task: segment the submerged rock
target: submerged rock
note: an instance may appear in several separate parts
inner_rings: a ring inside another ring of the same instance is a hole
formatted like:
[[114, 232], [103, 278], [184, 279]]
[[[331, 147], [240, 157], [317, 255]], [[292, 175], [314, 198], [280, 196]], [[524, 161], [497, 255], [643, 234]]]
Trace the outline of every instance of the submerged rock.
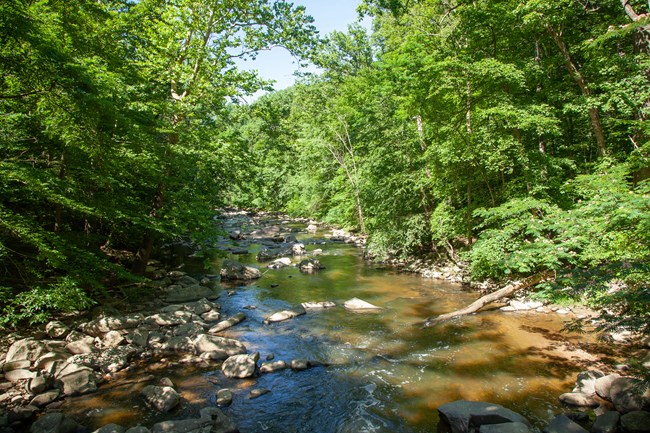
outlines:
[[210, 407], [200, 410], [200, 418], [196, 419], [191, 419], [168, 421], [155, 424], [151, 430], [152, 433], [204, 433], [208, 432], [213, 433], [237, 433], [238, 429], [232, 420], [225, 415], [221, 410], [217, 408]]
[[559, 415], [553, 419], [543, 431], [545, 433], [588, 433], [588, 431], [573, 421], [565, 415]]
[[319, 260], [311, 258], [307, 259], [301, 261], [297, 266], [301, 272], [309, 273], [314, 272], [318, 270], [325, 269], [325, 267], [321, 264]]

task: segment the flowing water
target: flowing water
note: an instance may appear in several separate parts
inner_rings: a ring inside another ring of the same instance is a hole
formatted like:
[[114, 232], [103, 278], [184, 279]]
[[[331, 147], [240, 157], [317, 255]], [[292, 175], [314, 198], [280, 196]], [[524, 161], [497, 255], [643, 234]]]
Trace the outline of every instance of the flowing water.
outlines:
[[[566, 318], [555, 314], [488, 311], [425, 329], [420, 326], [425, 318], [453, 310], [476, 299], [477, 294], [464, 291], [459, 285], [423, 279], [418, 276], [378, 268], [363, 261], [359, 249], [345, 243], [306, 244], [308, 252], [320, 247], [323, 251], [319, 259], [326, 269], [312, 274], [302, 274], [294, 267], [266, 271], [261, 279], [250, 285], [233, 287], [230, 297], [224, 292], [219, 299], [225, 317], [244, 310], [248, 319], [222, 334], [245, 342], [249, 352], [259, 351], [263, 361], [269, 353], [277, 360], [308, 359], [321, 364], [306, 371], [285, 370], [246, 380], [226, 379], [215, 364], [213, 368], [197, 368], [177, 362], [159, 362], [143, 365], [104, 385], [99, 393], [67, 400], [64, 408], [99, 426], [113, 421], [126, 426], [141, 424], [149, 426], [160, 419], [196, 416], [200, 408], [215, 404], [215, 391], [221, 388], [231, 388], [235, 395], [232, 405], [223, 410], [235, 420], [241, 432], [434, 432], [438, 421], [436, 409], [441, 404], [459, 399], [487, 401], [501, 404], [523, 414], [539, 427], [562, 409], [557, 402], [558, 395], [571, 389], [576, 374], [596, 359], [580, 348], [590, 341], [588, 336], [561, 333]], [[170, 415], [155, 415], [145, 407], [138, 395], [148, 375], [171, 377], [183, 398], [182, 407]], [[264, 318], [277, 311], [308, 301], [334, 301], [339, 305], [354, 296], [381, 307], [380, 311], [357, 313], [339, 307], [314, 311], [286, 322], [263, 324]], [[252, 388], [268, 388], [270, 393], [251, 400], [247, 396]], [[255, 263], [255, 252], [261, 246], [250, 246], [251, 255], [235, 256], [242, 262]], [[212, 272], [217, 273], [221, 263], [216, 260]]]

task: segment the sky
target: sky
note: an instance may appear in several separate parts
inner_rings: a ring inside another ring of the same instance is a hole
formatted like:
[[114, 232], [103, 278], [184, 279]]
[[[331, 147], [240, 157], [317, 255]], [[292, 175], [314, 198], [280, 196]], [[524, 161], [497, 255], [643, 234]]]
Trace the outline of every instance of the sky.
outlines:
[[[356, 10], [362, 0], [293, 0], [294, 5], [303, 5], [306, 9], [306, 13], [314, 18], [314, 24], [322, 37], [334, 30], [347, 31], [347, 25], [357, 21], [358, 16]], [[284, 48], [276, 48], [259, 53], [255, 61], [237, 61], [239, 68], [247, 70], [257, 69], [262, 78], [275, 80], [274, 89], [279, 90], [291, 86], [295, 81], [293, 74], [299, 67], [296, 61]], [[363, 25], [370, 26], [366, 21]], [[261, 95], [256, 94], [253, 99]]]

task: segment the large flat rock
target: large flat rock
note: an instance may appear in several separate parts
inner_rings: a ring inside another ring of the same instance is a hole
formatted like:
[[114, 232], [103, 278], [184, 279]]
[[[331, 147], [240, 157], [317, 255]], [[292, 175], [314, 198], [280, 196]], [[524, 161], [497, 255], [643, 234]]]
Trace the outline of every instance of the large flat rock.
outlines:
[[453, 402], [442, 405], [438, 409], [440, 416], [441, 422], [446, 423], [451, 433], [467, 433], [471, 429], [485, 425], [511, 423], [520, 423], [530, 427], [529, 421], [521, 415], [500, 405], [496, 404], [481, 402], [474, 402], [462, 400]]

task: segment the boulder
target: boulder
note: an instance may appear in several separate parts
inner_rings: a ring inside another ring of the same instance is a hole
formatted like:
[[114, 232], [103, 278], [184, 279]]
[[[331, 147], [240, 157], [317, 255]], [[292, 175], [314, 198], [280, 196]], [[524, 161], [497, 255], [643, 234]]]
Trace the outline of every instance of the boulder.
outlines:
[[226, 354], [227, 356], [231, 356], [246, 353], [246, 348], [243, 343], [236, 340], [205, 334], [201, 334], [194, 339], [193, 343], [197, 353], [212, 352], [218, 352]]
[[119, 346], [126, 340], [120, 332], [115, 330], [111, 330], [104, 335], [102, 339], [102, 346], [106, 348], [113, 348]]
[[617, 379], [621, 377], [620, 375], [616, 374], [611, 374], [599, 378], [595, 380], [594, 385], [594, 389], [597, 395], [604, 399], [610, 401], [610, 391], [612, 383]]
[[285, 310], [278, 312], [274, 313], [270, 316], [265, 319], [263, 323], [269, 323], [280, 322], [292, 319], [306, 313], [305, 309], [301, 306], [299, 306], [289, 310]]
[[152, 433], [204, 433], [208, 432], [213, 433], [237, 433], [238, 429], [231, 419], [225, 416], [219, 408], [209, 407], [200, 410], [200, 418], [196, 419], [189, 419], [169, 421], [165, 421], [154, 425], [151, 430]]
[[304, 244], [300, 243], [296, 243], [292, 245], [292, 252], [293, 256], [301, 256], [306, 254], [306, 250]]
[[149, 385], [142, 389], [141, 394], [148, 405], [149, 405], [160, 412], [167, 413], [180, 403], [180, 396], [172, 387], [166, 386], [161, 386]]
[[235, 261], [229, 260], [225, 260], [220, 271], [221, 280], [234, 280], [247, 281], [261, 278], [261, 272], [256, 268], [251, 266], [247, 266]]
[[66, 352], [61, 352], [58, 351], [54, 352], [49, 352], [45, 354], [38, 358], [35, 362], [35, 368], [38, 370], [43, 370], [52, 374], [56, 371], [56, 366], [64, 363], [71, 357], [70, 353]]
[[143, 426], [136, 426], [131, 428], [130, 428], [124, 433], [150, 433], [151, 431], [147, 428]]
[[222, 366], [222, 370], [225, 376], [231, 378], [246, 378], [251, 377], [256, 373], [257, 363], [260, 356], [258, 351], [249, 355], [243, 354], [231, 356], [225, 360]]
[[68, 363], [54, 378], [62, 385], [62, 391], [64, 395], [71, 396], [89, 393], [97, 390], [97, 377], [94, 371], [88, 367], [78, 365], [74, 363]]
[[344, 302], [344, 308], [355, 311], [364, 310], [378, 310], [382, 308], [357, 298], [353, 298]]
[[311, 233], [313, 233], [317, 231], [318, 230], [318, 226], [314, 224], [309, 224], [306, 228], [307, 231]]
[[650, 433], [650, 412], [644, 411], [633, 411], [621, 416], [620, 421], [621, 426], [624, 432], [629, 433]]
[[336, 303], [329, 301], [323, 301], [321, 302], [305, 302], [301, 304], [302, 307], [306, 309], [322, 309], [336, 307]]
[[30, 431], [32, 433], [75, 433], [83, 430], [82, 426], [71, 418], [66, 416], [60, 412], [51, 412], [45, 414], [37, 419], [31, 426]]
[[107, 425], [106, 425], [94, 431], [93, 433], [124, 433], [125, 431], [124, 427], [121, 426], [117, 424], [112, 423]]
[[437, 409], [440, 415], [441, 422], [446, 423], [449, 428], [450, 433], [467, 433], [471, 427], [475, 428], [486, 424], [521, 423], [527, 426], [531, 425], [525, 417], [500, 405], [482, 402], [475, 402], [460, 400], [453, 402], [444, 404]]
[[489, 424], [485, 424], [480, 426], [479, 433], [531, 433], [531, 431], [527, 425], [522, 423], [516, 422], [510, 422], [512, 423]]
[[588, 433], [588, 431], [573, 421], [565, 415], [559, 415], [553, 419], [543, 431], [545, 433]]
[[60, 390], [56, 389], [50, 390], [37, 395], [30, 401], [30, 405], [33, 405], [40, 408], [45, 406], [53, 402], [58, 399], [61, 394]]
[[590, 431], [592, 433], [616, 433], [618, 430], [618, 426], [620, 419], [620, 413], [616, 411], [609, 411], [597, 416], [594, 422]]
[[96, 351], [97, 349], [94, 344], [95, 341], [93, 337], [86, 336], [78, 340], [67, 343], [65, 347], [66, 351], [73, 355], [84, 354], [88, 354]]
[[61, 321], [51, 321], [46, 325], [45, 330], [48, 336], [55, 339], [60, 338], [64, 338], [70, 332], [70, 328]]
[[258, 388], [250, 391], [249, 395], [249, 399], [254, 399], [259, 397], [268, 393], [270, 393], [270, 390], [265, 388]]
[[326, 268], [321, 265], [320, 261], [316, 259], [311, 258], [303, 260], [297, 265], [298, 269], [302, 272], [309, 273], [317, 271]]
[[220, 320], [221, 316], [221, 315], [218, 311], [214, 310], [201, 314], [201, 319], [207, 322], [214, 322]]
[[559, 400], [563, 403], [570, 406], [583, 407], [598, 407], [599, 403], [590, 395], [580, 392], [572, 392], [570, 393], [565, 393], [559, 396]]
[[80, 326], [81, 331], [91, 336], [100, 337], [106, 333], [113, 330], [123, 330], [135, 328], [141, 324], [142, 318], [141, 314], [131, 314], [133, 315], [119, 316], [108, 316], [95, 319]]
[[233, 397], [233, 393], [228, 389], [221, 389], [217, 391], [216, 396], [216, 404], [220, 406], [227, 406], [231, 404], [232, 402]]
[[626, 377], [620, 377], [612, 381], [609, 394], [610, 400], [614, 404], [617, 411], [623, 413], [642, 410], [646, 406], [650, 406], [650, 389], [646, 389], [644, 393], [641, 392], [640, 386], [640, 381], [637, 379]]
[[246, 317], [244, 313], [240, 312], [225, 320], [218, 323], [209, 329], [208, 334], [214, 334], [220, 332], [233, 326], [243, 321]]
[[306, 359], [295, 359], [291, 361], [290, 366], [292, 370], [297, 371], [303, 371], [308, 369], [311, 365], [310, 361]]
[[147, 348], [150, 331], [142, 328], [137, 328], [132, 330], [127, 334], [126, 338], [127, 342], [141, 348]]
[[100, 352], [76, 355], [70, 358], [69, 362], [88, 367], [94, 370], [101, 371], [105, 373], [113, 373], [121, 370], [128, 366], [130, 359], [142, 350], [130, 345], [110, 348]]
[[5, 372], [5, 380], [12, 382], [17, 382], [23, 380], [35, 378], [37, 373], [26, 369], [14, 369], [9, 371]]
[[274, 269], [278, 269], [283, 268], [289, 266], [291, 266], [291, 259], [287, 257], [283, 257], [275, 260], [267, 266], [269, 267], [267, 268]]
[[43, 373], [42, 371], [35, 374], [37, 375], [29, 380], [26, 385], [26, 389], [32, 396], [43, 393], [45, 391], [51, 388], [53, 384], [53, 376], [48, 373]]
[[177, 311], [173, 313], [159, 313], [146, 317], [144, 320], [145, 323], [160, 326], [175, 326], [186, 323], [191, 322], [195, 316], [191, 313], [186, 311]]
[[26, 338], [14, 342], [9, 348], [5, 358], [6, 363], [23, 360], [35, 361], [35, 360], [48, 351], [44, 343], [33, 338]]
[[592, 370], [588, 371], [585, 371], [578, 374], [577, 378], [573, 392], [580, 392], [591, 396], [596, 393], [595, 386], [596, 381], [600, 378], [605, 376], [605, 374], [597, 370]]
[[282, 370], [288, 368], [287, 362], [280, 360], [279, 361], [262, 363], [262, 364], [259, 369], [260, 373], [271, 373]]
[[205, 331], [204, 327], [201, 324], [194, 322], [183, 324], [178, 326], [173, 329], [173, 336], [195, 336], [204, 333]]
[[173, 352], [191, 353], [195, 352], [195, 348], [194, 339], [189, 336], [174, 336], [162, 342], [158, 346], [158, 350]]

